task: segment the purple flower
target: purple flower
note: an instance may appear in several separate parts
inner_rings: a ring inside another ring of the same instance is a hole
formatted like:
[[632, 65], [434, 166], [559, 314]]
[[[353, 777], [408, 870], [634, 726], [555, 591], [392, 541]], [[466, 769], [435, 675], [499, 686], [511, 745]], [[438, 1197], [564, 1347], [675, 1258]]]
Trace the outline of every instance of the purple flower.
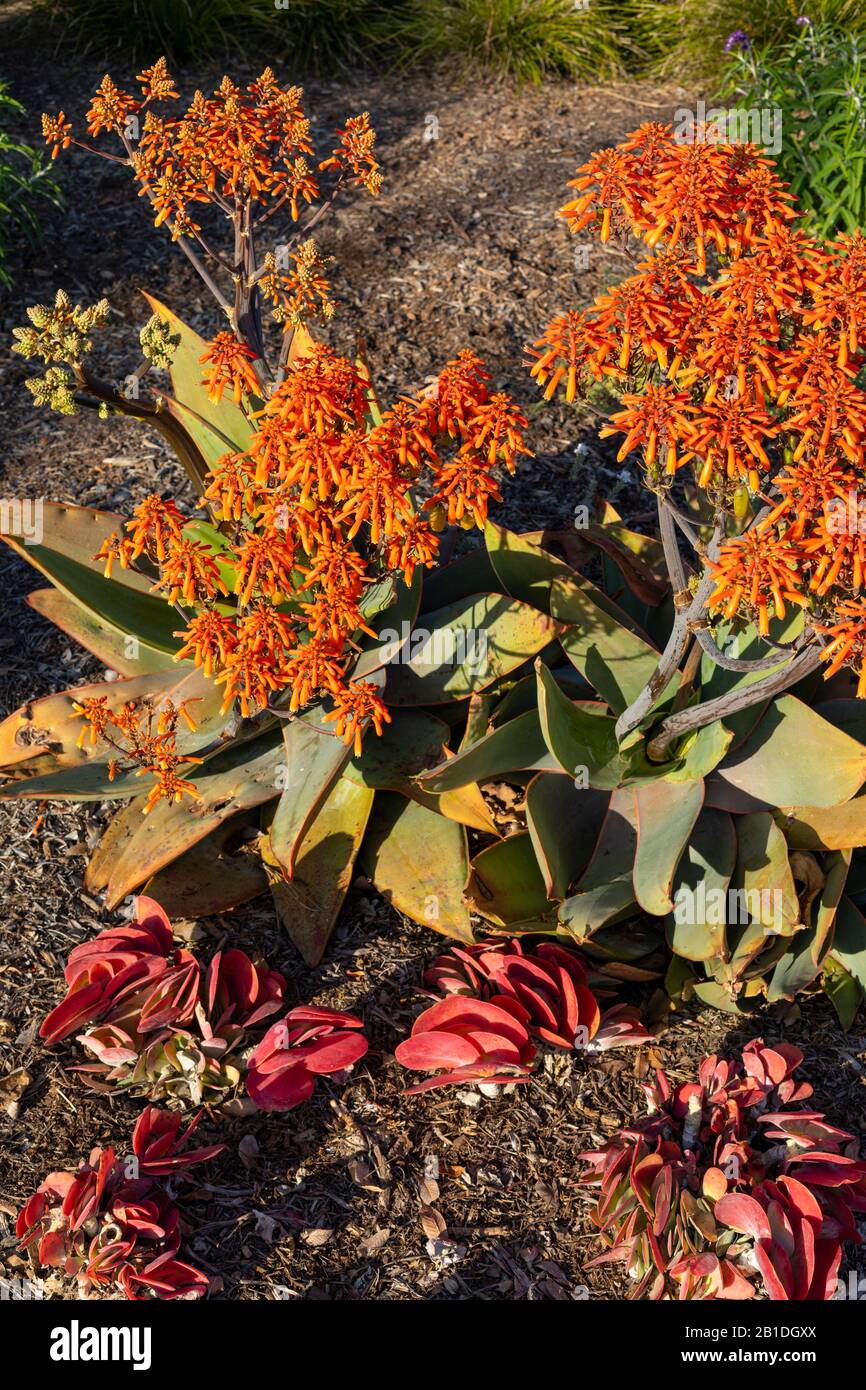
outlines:
[[811, 27], [811, 21], [809, 17], [804, 15], [800, 15], [802, 16], [797, 17], [795, 23], [799, 26], [806, 26]]
[[751, 43], [747, 34], [742, 29], [738, 29], [729, 34], [724, 46], [725, 53], [729, 53], [736, 48], [741, 48], [745, 50], [751, 50]]

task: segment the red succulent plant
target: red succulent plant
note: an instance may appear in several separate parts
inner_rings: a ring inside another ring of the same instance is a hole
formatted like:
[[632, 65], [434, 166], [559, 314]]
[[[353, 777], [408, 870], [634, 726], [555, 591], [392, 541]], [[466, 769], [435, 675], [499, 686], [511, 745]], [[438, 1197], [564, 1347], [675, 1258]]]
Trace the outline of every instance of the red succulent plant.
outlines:
[[264, 1023], [284, 1008], [285, 977], [234, 949], [218, 952], [205, 969], [192, 954], [175, 946], [170, 923], [162, 909], [152, 899], [138, 897], [134, 924], [110, 928], [71, 952], [66, 968], [68, 995], [43, 1022], [41, 1033], [46, 1042], [58, 1042], [80, 1029], [78, 1040], [97, 1060], [75, 1069], [97, 1090], [132, 1089], [153, 1099], [164, 1095], [181, 1104], [221, 1101], [238, 1089], [246, 1071], [249, 1097], [263, 1109], [286, 1109], [311, 1095], [314, 1075], [344, 1070], [367, 1051], [359, 1020], [332, 1010], [305, 1006], [291, 1011], [249, 1052]]
[[20, 1250], [34, 1249], [38, 1264], [77, 1278], [83, 1296], [96, 1289], [122, 1293], [129, 1299], [201, 1298], [207, 1291], [209, 1278], [198, 1269], [177, 1258], [181, 1240], [179, 1211], [158, 1180], [163, 1175], [175, 1175], [222, 1152], [223, 1144], [181, 1153], [199, 1121], [195, 1119], [182, 1134], [180, 1115], [146, 1107], [135, 1126], [131, 1157], [118, 1157], [113, 1148], [93, 1148], [88, 1160], [74, 1171], [51, 1172], [19, 1212], [16, 1227]]
[[760, 1038], [749, 1043], [737, 1061], [708, 1057], [701, 1064], [698, 1081], [672, 1088], [661, 1070], [645, 1088], [650, 1114], [618, 1132], [604, 1148], [579, 1156], [590, 1167], [579, 1182], [599, 1190], [594, 1216], [608, 1249], [590, 1264], [619, 1261], [635, 1282], [631, 1298], [740, 1299], [752, 1297], [760, 1283], [771, 1300], [827, 1300], [833, 1297], [845, 1241], [860, 1242], [854, 1214], [866, 1211], [866, 1162], [859, 1160], [854, 1136], [827, 1123], [821, 1113], [786, 1108], [811, 1096], [812, 1086], [793, 1078], [804, 1057], [800, 1050], [784, 1043], [768, 1048]]
[[368, 1043], [361, 1030], [362, 1021], [352, 1015], [325, 1008], [298, 1006], [271, 1027], [248, 1059], [247, 1088], [252, 1099], [263, 1111], [288, 1111], [311, 1097], [317, 1077], [346, 1071], [368, 1051]]
[[641, 1025], [636, 1011], [622, 1004], [603, 1011], [589, 983], [587, 968], [578, 953], [548, 940], [528, 949], [516, 938], [509, 941], [489, 940], [470, 946], [455, 946], [432, 962], [423, 979], [434, 994], [460, 994], [500, 1002], [502, 996], [521, 1006], [526, 1016], [522, 1020], [529, 1032], [539, 1040], [565, 1049], [588, 1048], [598, 1051], [626, 1044], [643, 1044], [653, 1037]]
[[479, 1082], [483, 1085], [511, 1084], [528, 1080], [536, 1052], [527, 1028], [528, 1014], [520, 1003], [504, 995], [496, 995], [487, 1000], [452, 995], [428, 1008], [415, 1020], [410, 1037], [395, 1048], [395, 1059], [410, 1070], [435, 1072], [433, 1076], [407, 1089], [406, 1094], [413, 1094], [447, 1085]]

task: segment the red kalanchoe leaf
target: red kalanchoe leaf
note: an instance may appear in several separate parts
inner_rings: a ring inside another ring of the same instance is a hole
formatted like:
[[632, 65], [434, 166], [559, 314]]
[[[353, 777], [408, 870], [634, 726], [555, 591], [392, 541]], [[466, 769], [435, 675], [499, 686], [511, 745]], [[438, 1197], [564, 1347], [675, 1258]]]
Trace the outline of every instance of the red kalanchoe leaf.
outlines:
[[192, 1121], [184, 1132], [180, 1135], [181, 1117], [177, 1112], [168, 1112], [153, 1106], [147, 1106], [134, 1127], [132, 1145], [134, 1154], [139, 1160], [139, 1172], [153, 1175], [180, 1171], [222, 1152], [226, 1145], [218, 1144], [182, 1154], [178, 1152], [188, 1141], [200, 1121], [201, 1113]]
[[368, 1042], [361, 1032], [362, 1022], [354, 1016], [325, 1008], [298, 1006], [271, 1027], [248, 1059], [247, 1090], [252, 1100], [263, 1110], [288, 1110], [309, 1099], [314, 1092], [316, 1077], [343, 1071], [362, 1058], [368, 1050]]
[[423, 1012], [415, 1021], [410, 1037], [399, 1044], [395, 1051], [396, 1060], [410, 1070], [437, 1071], [441, 1074], [411, 1087], [405, 1094], [415, 1094], [435, 1087], [481, 1081], [491, 1085], [527, 1079], [535, 1051], [521, 1015], [527, 1013], [518, 1002], [500, 994], [493, 1000], [481, 1000], [452, 993]]

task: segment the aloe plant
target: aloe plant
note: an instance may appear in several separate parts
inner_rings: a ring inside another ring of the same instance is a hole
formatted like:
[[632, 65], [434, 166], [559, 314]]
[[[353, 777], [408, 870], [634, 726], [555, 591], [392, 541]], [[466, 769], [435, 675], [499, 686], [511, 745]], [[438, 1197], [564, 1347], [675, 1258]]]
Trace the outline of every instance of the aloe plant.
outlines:
[[[8, 777], [3, 797], [123, 799], [87, 869], [86, 884], [114, 906], [136, 888], [157, 899], [170, 914], [224, 911], [271, 888], [286, 927], [309, 962], [320, 959], [358, 863], [388, 900], [411, 918], [459, 941], [472, 942], [474, 913], [487, 933], [557, 935], [571, 940], [614, 977], [646, 981], [664, 974], [671, 994], [739, 1012], [822, 985], [849, 1024], [866, 986], [866, 924], [857, 905], [866, 892], [858, 851], [866, 846], [866, 722], [863, 705], [828, 687], [821, 703], [810, 705], [819, 677], [679, 736], [661, 763], [647, 755], [648, 735], [679, 706], [697, 709], [746, 688], [755, 675], [722, 670], [708, 658], [671, 682], [641, 729], [619, 744], [615, 723], [655, 669], [673, 613], [659, 542], [628, 530], [609, 506], [584, 532], [518, 535], [488, 521], [484, 546], [429, 574], [376, 615], [379, 639], [359, 659], [381, 667], [391, 723], [357, 755], [314, 716], [250, 721], [228, 745], [207, 751], [193, 778], [202, 794], [194, 807], [164, 803], [142, 821], [140, 782], [109, 783], [104, 749], [78, 746], [71, 705], [82, 691], [38, 699], [0, 725], [0, 753]], [[99, 686], [109, 699], [208, 686], [202, 673], [169, 667]], [[99, 597], [114, 583], [82, 564], [87, 579], [73, 603], [88, 614], [87, 645], [99, 650]], [[112, 520], [66, 508], [50, 535], [71, 557], [73, 540]], [[430, 663], [430, 650], [460, 651], [459, 636], [470, 628], [485, 638], [484, 666]], [[517, 792], [518, 831], [503, 837], [495, 803], [504, 783]], [[731, 641], [746, 661], [759, 636], [745, 625]], [[22, 551], [49, 572], [60, 567], [64, 552], [39, 555]], [[598, 586], [582, 572], [590, 562], [603, 572]]]

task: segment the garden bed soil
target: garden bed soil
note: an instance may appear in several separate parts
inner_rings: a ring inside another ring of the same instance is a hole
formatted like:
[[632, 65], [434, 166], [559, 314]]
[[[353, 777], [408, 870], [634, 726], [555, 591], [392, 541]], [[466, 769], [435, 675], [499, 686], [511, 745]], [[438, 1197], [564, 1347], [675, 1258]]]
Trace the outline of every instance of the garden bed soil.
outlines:
[[[640, 1081], [658, 1064], [676, 1081], [691, 1078], [706, 1051], [739, 1047], [756, 1032], [802, 1045], [819, 1106], [835, 1122], [866, 1133], [862, 1024], [846, 1038], [824, 998], [768, 1012], [750, 1027], [717, 1012], [688, 1007], [647, 1049], [550, 1059], [529, 1084], [495, 1100], [446, 1092], [405, 1099], [393, 1049], [418, 1011], [421, 967], [440, 939], [400, 917], [359, 876], [323, 966], [307, 970], [283, 935], [265, 898], [194, 928], [204, 955], [228, 939], [287, 974], [289, 1000], [349, 1008], [364, 1017], [372, 1047], [344, 1087], [321, 1082], [313, 1100], [294, 1113], [220, 1122], [226, 1152], [182, 1187], [189, 1253], [214, 1279], [212, 1296], [228, 1298], [469, 1300], [622, 1298], [628, 1289], [616, 1267], [585, 1268], [599, 1248], [589, 1217], [591, 1200], [575, 1186], [578, 1156], [643, 1109]], [[522, 347], [555, 311], [584, 302], [624, 270], [617, 253], [594, 244], [582, 269], [564, 225], [552, 216], [577, 165], [600, 145], [614, 142], [645, 119], [670, 119], [683, 91], [634, 85], [591, 89], [559, 84], [517, 93], [507, 88], [392, 74], [307, 84], [307, 105], [321, 143], [347, 113], [371, 110], [386, 181], [379, 201], [353, 196], [321, 230], [341, 308], [331, 340], [347, 349], [362, 332], [379, 392], [386, 400], [416, 389], [464, 346], [480, 352], [501, 384], [529, 407], [534, 458], [507, 485], [496, 518], [517, 529], [568, 526], [575, 506], [607, 497], [638, 525], [647, 499], [595, 442], [593, 422], [560, 406], [540, 409], [521, 364]], [[133, 364], [146, 287], [207, 334], [218, 327], [213, 305], [179, 253], [154, 228], [121, 169], [72, 150], [61, 163], [67, 206], [48, 216], [42, 250], [12, 252], [15, 287], [0, 305], [4, 420], [0, 496], [54, 498], [125, 512], [151, 490], [187, 493], [160, 437], [127, 422], [36, 412], [22, 384], [27, 369], [7, 347], [29, 303], [48, 300], [59, 285], [86, 303], [107, 296], [114, 312], [100, 346], [106, 374], [121, 378]], [[95, 1144], [127, 1144], [140, 1103], [91, 1095], [67, 1069], [78, 1057], [73, 1043], [48, 1051], [38, 1043], [37, 1026], [62, 993], [61, 967], [70, 949], [113, 920], [81, 887], [85, 861], [111, 809], [105, 805], [47, 805], [0, 805], [0, 1277], [27, 1273], [14, 1244], [14, 1213], [50, 1169], [75, 1165]], [[29, 698], [103, 675], [101, 667], [25, 605], [40, 577], [6, 550], [0, 557], [4, 620], [0, 641], [0, 714]], [[31, 115], [19, 129], [36, 143], [39, 112], [61, 108], [79, 125], [104, 64], [45, 52], [13, 34], [2, 66]], [[214, 67], [176, 72], [184, 91], [215, 85], [222, 73]], [[69, 1285], [50, 1281], [51, 1296], [75, 1296]], [[255, 75], [251, 65], [232, 64], [236, 79]], [[124, 86], [131, 76], [113, 64], [113, 75]]]

